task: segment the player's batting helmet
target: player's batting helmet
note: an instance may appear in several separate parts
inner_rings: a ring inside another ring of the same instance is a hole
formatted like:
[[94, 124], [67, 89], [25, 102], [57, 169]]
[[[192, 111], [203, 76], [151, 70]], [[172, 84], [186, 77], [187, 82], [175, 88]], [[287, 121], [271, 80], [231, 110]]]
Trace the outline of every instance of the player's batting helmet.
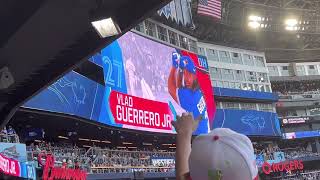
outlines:
[[196, 74], [196, 68], [194, 64], [194, 63], [190, 57], [186, 56], [182, 56], [180, 59], [180, 63], [179, 66], [181, 69], [185, 69], [190, 72], [194, 74]]

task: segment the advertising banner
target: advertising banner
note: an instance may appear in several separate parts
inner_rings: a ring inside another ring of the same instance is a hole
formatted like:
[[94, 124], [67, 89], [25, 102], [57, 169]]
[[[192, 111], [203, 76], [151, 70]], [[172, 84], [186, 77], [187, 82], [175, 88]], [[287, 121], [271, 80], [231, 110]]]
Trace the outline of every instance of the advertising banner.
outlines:
[[15, 143], [0, 143], [0, 154], [1, 154], [6, 157], [11, 159], [16, 160], [20, 162], [26, 162], [27, 160], [26, 146], [25, 144]]
[[316, 137], [320, 137], [320, 130], [316, 130], [314, 131], [305, 131], [295, 132], [283, 133], [283, 138], [286, 139], [290, 139], [303, 138]]
[[305, 122], [310, 120], [310, 117], [290, 117], [286, 118], [283, 118], [282, 120], [282, 124], [296, 124], [305, 123], [307, 123]]
[[32, 162], [27, 162], [26, 144], [12, 143], [0, 143], [0, 172], [2, 172], [6, 174], [11, 176], [22, 177], [30, 179], [36, 179], [36, 171], [34, 166]]
[[277, 162], [271, 162], [273, 163], [266, 162], [262, 165], [262, 169], [263, 173], [268, 174], [280, 172], [289, 172], [297, 170], [303, 170], [304, 168], [304, 166], [303, 161], [299, 160], [291, 160], [293, 161]]
[[5, 174], [18, 177], [20, 176], [20, 166], [19, 161], [9, 158], [4, 155], [0, 153], [0, 172], [3, 172]]
[[171, 158], [152, 158], [151, 161], [152, 161], [152, 165], [156, 167], [174, 167], [175, 165], [175, 160]]
[[34, 165], [34, 162], [20, 162], [20, 177], [22, 177], [26, 178], [30, 180], [33, 179], [31, 180], [36, 180], [37, 176], [36, 173], [36, 169]]
[[283, 133], [283, 139], [295, 139], [296, 137], [296, 136], [295, 132], [291, 132], [289, 133]]
[[93, 120], [112, 126], [146, 131], [170, 133], [175, 133], [171, 126], [171, 121], [175, 120], [176, 115], [180, 115], [184, 112], [189, 112], [193, 114], [195, 118], [200, 119], [199, 125], [194, 134], [198, 134], [207, 133], [212, 125], [215, 113], [215, 106], [210, 77], [208, 71], [208, 64], [206, 58], [189, 52], [173, 48], [138, 35], [132, 32], [128, 32], [116, 41], [106, 47], [99, 53], [90, 58], [90, 60], [103, 68], [104, 72], [105, 87], [74, 72], [71, 72], [50, 86], [25, 104], [24, 107], [39, 109], [74, 115]]

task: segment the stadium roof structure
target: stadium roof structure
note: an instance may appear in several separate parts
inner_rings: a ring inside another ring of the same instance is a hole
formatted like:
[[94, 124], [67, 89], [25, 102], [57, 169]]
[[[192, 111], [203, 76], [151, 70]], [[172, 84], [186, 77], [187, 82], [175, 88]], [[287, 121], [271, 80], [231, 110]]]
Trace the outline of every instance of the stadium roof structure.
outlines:
[[[8, 121], [18, 107], [34, 95], [62, 76], [67, 72], [75, 68], [77, 64], [83, 62], [101, 48], [110, 43], [129, 30], [141, 21], [169, 2], [169, 0], [140, 0], [136, 1], [128, 0], [118, 0], [114, 1], [104, 0], [37, 0], [31, 1], [5, 0], [0, 2], [0, 22], [1, 26], [0, 35], [0, 69], [6, 67], [12, 75], [14, 83], [7, 88], [0, 89], [0, 126], [8, 122]], [[90, 22], [110, 17], [115, 21], [121, 30], [121, 34], [111, 37], [101, 38], [92, 26]]]
[[[320, 61], [320, 0], [222, 0], [222, 21], [214, 19], [196, 14], [198, 1], [192, 1], [192, 9], [195, 28], [183, 27], [167, 21], [167, 23], [164, 18], [153, 16], [157, 19], [168, 25], [178, 29], [196, 37], [200, 41], [240, 48], [262, 51], [266, 52], [267, 62], [287, 62]], [[253, 15], [257, 16], [261, 22], [259, 22], [259, 28], [251, 29], [248, 26], [248, 17]], [[294, 19], [296, 23], [294, 28], [287, 31], [285, 21], [288, 19]]]

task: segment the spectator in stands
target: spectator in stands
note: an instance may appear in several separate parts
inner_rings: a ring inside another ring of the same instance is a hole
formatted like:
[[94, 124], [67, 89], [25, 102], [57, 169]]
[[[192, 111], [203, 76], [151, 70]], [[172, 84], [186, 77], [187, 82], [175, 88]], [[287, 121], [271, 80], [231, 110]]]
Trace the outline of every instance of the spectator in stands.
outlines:
[[42, 152], [41, 151], [41, 150], [37, 144], [35, 147], [35, 151], [38, 153]]
[[12, 126], [9, 126], [7, 131], [8, 135], [8, 139], [10, 143], [14, 143], [18, 142], [16, 134], [16, 132], [13, 128]]
[[273, 82], [272, 85], [272, 89], [274, 92], [278, 92], [284, 95], [295, 94], [316, 94], [314, 93], [319, 94], [320, 92], [319, 80], [311, 80], [307, 81], [299, 81], [281, 82]]
[[211, 179], [224, 180], [252, 180], [258, 178], [258, 170], [255, 161], [253, 146], [249, 138], [241, 134], [239, 134], [229, 129], [223, 128], [219, 128], [215, 129], [208, 134], [199, 136], [193, 141], [192, 150], [191, 149], [191, 142], [192, 132], [196, 129], [198, 121], [194, 120], [192, 115], [188, 113], [184, 113], [181, 117], [177, 116], [177, 121], [172, 123], [177, 132], [176, 167], [176, 176], [178, 180], [192, 179], [195, 180], [207, 180]]
[[1, 130], [0, 137], [0, 142], [7, 142], [8, 140], [8, 136], [6, 127], [5, 127]]
[[67, 168], [67, 160], [65, 159], [63, 159], [62, 166], [60, 167], [64, 168]]

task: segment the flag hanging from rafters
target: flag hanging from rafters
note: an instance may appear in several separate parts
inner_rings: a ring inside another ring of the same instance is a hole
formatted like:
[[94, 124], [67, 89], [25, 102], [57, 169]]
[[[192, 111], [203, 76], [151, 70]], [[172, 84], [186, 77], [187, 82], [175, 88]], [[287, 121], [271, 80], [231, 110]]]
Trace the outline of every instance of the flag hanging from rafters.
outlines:
[[221, 19], [221, 0], [199, 0], [198, 7], [198, 14], [210, 16], [219, 19]]

